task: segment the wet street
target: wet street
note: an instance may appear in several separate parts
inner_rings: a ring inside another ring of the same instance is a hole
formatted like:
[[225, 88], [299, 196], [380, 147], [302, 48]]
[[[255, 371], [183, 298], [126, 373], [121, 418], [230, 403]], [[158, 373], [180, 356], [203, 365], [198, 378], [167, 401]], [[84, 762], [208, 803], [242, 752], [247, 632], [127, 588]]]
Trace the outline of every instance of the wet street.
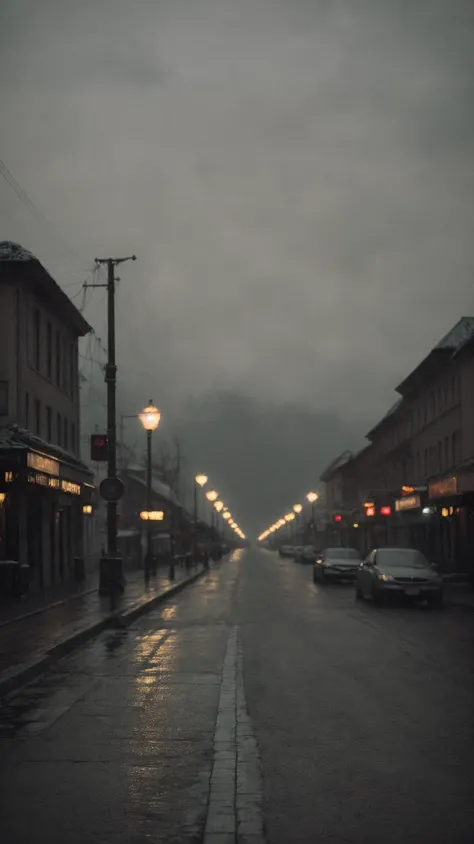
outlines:
[[473, 615], [449, 607], [443, 613], [419, 607], [376, 607], [355, 601], [351, 586], [314, 586], [310, 569], [262, 550], [238, 551], [200, 580], [124, 630], [108, 631], [56, 664], [36, 682], [3, 702], [0, 711], [0, 809], [2, 841], [15, 844], [45, 841], [52, 844], [176, 842], [296, 844], [302, 842], [349, 844], [470, 844], [474, 839], [474, 804], [472, 799], [474, 718]]

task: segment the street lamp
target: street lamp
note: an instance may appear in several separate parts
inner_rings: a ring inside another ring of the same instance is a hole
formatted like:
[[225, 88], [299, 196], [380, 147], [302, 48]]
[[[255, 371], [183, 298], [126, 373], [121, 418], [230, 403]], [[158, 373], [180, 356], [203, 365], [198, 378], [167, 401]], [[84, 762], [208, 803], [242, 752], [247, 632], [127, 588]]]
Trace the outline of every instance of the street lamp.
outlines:
[[293, 525], [292, 523], [295, 518], [295, 513], [293, 512], [289, 512], [291, 513], [286, 514], [284, 518], [287, 523], [289, 523], [290, 527], [290, 538], [294, 537], [293, 536]]
[[312, 519], [313, 528], [313, 532], [314, 542], [316, 539], [315, 515], [314, 505], [316, 501], [317, 501], [319, 497], [318, 493], [314, 492], [309, 492], [306, 496], [307, 500], [311, 503]]
[[206, 485], [208, 478], [205, 474], [197, 474], [194, 479], [194, 502], [193, 525], [193, 560], [196, 565], [197, 559], [197, 533], [198, 511], [198, 501], [197, 492], [198, 486], [202, 488]]
[[[157, 428], [160, 422], [161, 416], [160, 412], [153, 404], [150, 400], [148, 405], [144, 408], [138, 416], [147, 434], [147, 505], [146, 510], [148, 513], [152, 512], [151, 500], [152, 496], [152, 434]], [[147, 518], [147, 546], [145, 560], [145, 580], [148, 581], [152, 564], [152, 520]], [[153, 574], [156, 574], [156, 567], [153, 563]]]

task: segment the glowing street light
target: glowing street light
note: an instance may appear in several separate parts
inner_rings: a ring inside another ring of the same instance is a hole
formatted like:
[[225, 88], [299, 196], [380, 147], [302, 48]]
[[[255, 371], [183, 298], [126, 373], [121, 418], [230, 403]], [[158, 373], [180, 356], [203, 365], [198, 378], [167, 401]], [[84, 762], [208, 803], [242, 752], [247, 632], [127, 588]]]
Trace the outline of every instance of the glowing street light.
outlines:
[[319, 496], [316, 492], [312, 491], [307, 494], [306, 497], [311, 504], [312, 519], [314, 540], [316, 541], [316, 535], [315, 516], [314, 503], [318, 500]]
[[228, 510], [224, 512], [222, 517], [223, 517], [224, 520], [228, 521], [232, 518], [231, 514]]
[[295, 513], [295, 514], [299, 515], [303, 509], [301, 504], [295, 504], [294, 506], [293, 504], [293, 509]]
[[208, 480], [208, 477], [204, 474], [199, 474], [195, 476], [195, 482], [201, 487], [205, 486]]
[[206, 493], [206, 497], [211, 503], [215, 502], [218, 498], [218, 492], [214, 490], [211, 490]]
[[[161, 419], [161, 412], [155, 407], [150, 399], [149, 404], [137, 415], [147, 435], [147, 493], [146, 512], [152, 512], [152, 507], [151, 501], [152, 495], [152, 434], [157, 428]], [[152, 525], [147, 523], [147, 545], [144, 570], [145, 580], [148, 581], [150, 574], [150, 570], [153, 566], [153, 573], [156, 574], [156, 568], [153, 562], [152, 553]], [[170, 576], [174, 577], [174, 571], [170, 570]]]
[[198, 531], [197, 527], [198, 519], [198, 498], [197, 494], [198, 486], [202, 488], [205, 486], [208, 481], [208, 477], [204, 474], [197, 474], [194, 478], [195, 482], [193, 486], [194, 501], [193, 524], [193, 554], [194, 562], [197, 562], [197, 533]]
[[221, 501], [216, 501], [214, 504], [214, 506], [215, 510], [219, 513], [221, 512], [224, 506], [223, 502]]

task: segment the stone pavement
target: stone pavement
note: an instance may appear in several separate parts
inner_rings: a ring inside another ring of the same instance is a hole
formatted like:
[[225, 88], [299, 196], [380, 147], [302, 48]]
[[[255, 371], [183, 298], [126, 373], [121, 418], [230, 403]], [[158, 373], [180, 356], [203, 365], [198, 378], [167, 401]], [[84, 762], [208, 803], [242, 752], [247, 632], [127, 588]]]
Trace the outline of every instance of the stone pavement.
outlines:
[[137, 614], [171, 588], [186, 582], [188, 578], [202, 569], [194, 566], [188, 573], [183, 567], [177, 567], [175, 581], [170, 581], [163, 571], [145, 584], [142, 570], [126, 571], [126, 586], [123, 595], [117, 595], [115, 613], [111, 613], [110, 598], [99, 596], [97, 575], [87, 582], [79, 593], [74, 588], [66, 589], [62, 599], [31, 609], [26, 602], [21, 606], [28, 612], [2, 620], [0, 627], [0, 692], [18, 684], [17, 679], [24, 673], [38, 673], [35, 669], [56, 651], [62, 650], [66, 653], [74, 643], [79, 644], [106, 627], [112, 620], [113, 615]]

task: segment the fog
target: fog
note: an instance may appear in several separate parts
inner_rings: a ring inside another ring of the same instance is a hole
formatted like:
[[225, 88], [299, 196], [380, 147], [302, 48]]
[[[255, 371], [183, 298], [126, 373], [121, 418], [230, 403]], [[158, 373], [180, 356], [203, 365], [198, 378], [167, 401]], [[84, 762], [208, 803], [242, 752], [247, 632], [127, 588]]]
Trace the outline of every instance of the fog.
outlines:
[[[138, 262], [121, 266], [117, 313], [120, 412], [133, 412], [152, 397], [187, 446], [189, 465], [210, 472], [239, 510], [241, 527], [276, 517], [341, 449], [354, 443], [391, 403], [393, 387], [462, 314], [472, 312], [473, 128], [473, 3], [467, 0], [380, 3], [376, 0], [152, 0], [84, 0], [80, 5], [57, 0], [4, 0], [0, 9], [0, 77], [2, 81], [2, 158], [33, 202], [35, 211], [5, 181], [1, 181], [0, 222], [2, 239], [17, 240], [34, 252], [81, 307], [105, 345], [105, 307], [103, 291], [89, 291], [83, 302], [80, 284], [97, 280], [90, 271], [95, 256], [137, 254]], [[103, 422], [99, 348], [84, 345], [84, 433]]]

